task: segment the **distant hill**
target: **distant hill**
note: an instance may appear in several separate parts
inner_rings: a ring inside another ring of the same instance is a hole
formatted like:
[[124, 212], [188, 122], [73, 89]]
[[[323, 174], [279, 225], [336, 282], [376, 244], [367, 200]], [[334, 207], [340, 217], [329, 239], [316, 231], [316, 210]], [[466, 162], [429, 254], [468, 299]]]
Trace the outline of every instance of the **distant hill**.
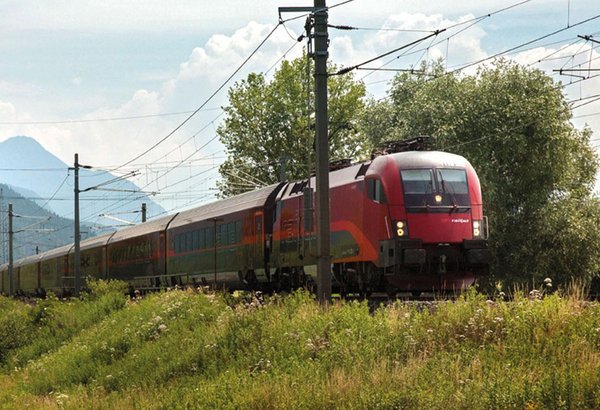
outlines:
[[[63, 217], [73, 218], [73, 171], [67, 179], [68, 168], [72, 166], [65, 163], [42, 147], [35, 139], [23, 136], [11, 138], [0, 143], [0, 183], [8, 184], [15, 191]], [[141, 209], [141, 204], [146, 202], [148, 217], [162, 213], [164, 209], [143, 193], [136, 193], [132, 195], [130, 191], [139, 191], [139, 187], [127, 180], [122, 180], [104, 187], [116, 191], [91, 191], [82, 193], [80, 209], [82, 221], [88, 219], [96, 220], [100, 213], [117, 214], [119, 218], [135, 222], [140, 222], [140, 214], [126, 214], [130, 211]], [[93, 187], [117, 177], [103, 170], [80, 169], [80, 189]], [[107, 218], [106, 224], [113, 224]]]
[[[9, 203], [13, 203], [13, 232], [15, 232], [13, 242], [13, 254], [15, 260], [36, 253], [36, 249], [41, 252], [73, 242], [74, 225], [72, 220], [61, 217], [39, 206], [36, 202], [26, 199], [10, 187], [4, 184], [0, 184], [0, 263], [8, 262], [8, 216], [7, 212]], [[82, 239], [95, 235], [97, 228], [85, 223], [81, 225]]]

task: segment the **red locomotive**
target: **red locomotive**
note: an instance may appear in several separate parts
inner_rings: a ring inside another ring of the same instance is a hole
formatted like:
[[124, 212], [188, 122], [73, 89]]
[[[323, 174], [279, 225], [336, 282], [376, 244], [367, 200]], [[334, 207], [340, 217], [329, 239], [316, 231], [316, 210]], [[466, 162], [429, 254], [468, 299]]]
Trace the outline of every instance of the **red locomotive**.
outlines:
[[[407, 291], [448, 291], [462, 289], [473, 284], [476, 278], [487, 270], [491, 257], [487, 244], [487, 220], [483, 215], [480, 185], [475, 171], [465, 158], [450, 153], [431, 151], [411, 151], [388, 153], [389, 149], [367, 162], [346, 166], [330, 172], [331, 240], [333, 284], [340, 292]], [[126, 280], [133, 289], [148, 290], [177, 285], [208, 285], [233, 289], [287, 289], [300, 286], [314, 286], [316, 274], [316, 237], [312, 220], [314, 179], [276, 184], [113, 233], [83, 241], [80, 246], [83, 276]], [[73, 246], [63, 247], [17, 261], [14, 265], [14, 289], [22, 293], [68, 292], [73, 284]], [[0, 266], [0, 290], [6, 294], [9, 289], [8, 266]], [[411, 142], [423, 143], [420, 138]]]

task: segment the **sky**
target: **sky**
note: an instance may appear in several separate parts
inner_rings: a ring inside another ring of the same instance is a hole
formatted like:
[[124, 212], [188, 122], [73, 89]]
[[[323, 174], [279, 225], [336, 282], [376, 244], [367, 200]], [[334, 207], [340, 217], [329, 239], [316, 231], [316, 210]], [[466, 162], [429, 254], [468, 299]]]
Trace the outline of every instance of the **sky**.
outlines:
[[[300, 55], [304, 44], [294, 41], [303, 31], [304, 17], [284, 23], [220, 92], [207, 100], [279, 23], [278, 6], [311, 6], [311, 1], [235, 0], [216, 2], [201, 0], [77, 0], [0, 0], [0, 141], [18, 135], [31, 136], [66, 163], [72, 164], [74, 153], [78, 153], [81, 163], [108, 170], [127, 163], [120, 171], [139, 170], [139, 175], [131, 179], [143, 190], [157, 193], [155, 197], [168, 211], [188, 207], [214, 198], [218, 164], [227, 156], [215, 135], [223, 116], [220, 107], [227, 105], [227, 88], [254, 71], [272, 76], [281, 58], [292, 59]], [[592, 144], [600, 147], [600, 103], [592, 97], [600, 94], [600, 64], [600, 43], [577, 37], [590, 35], [600, 40], [600, 4], [597, 0], [461, 1], [354, 0], [329, 9], [329, 23], [362, 28], [354, 31], [330, 30], [330, 60], [343, 67], [365, 61], [442, 28], [453, 27], [402, 56], [395, 54], [369, 64], [374, 67], [406, 69], [420, 65], [421, 61], [442, 58], [448, 69], [457, 69], [555, 32], [557, 33], [503, 55], [525, 65], [541, 69], [563, 84], [566, 98], [573, 102], [573, 123], [579, 128], [589, 126], [595, 134]], [[358, 71], [355, 78], [364, 81], [370, 96], [382, 98], [394, 73]], [[573, 73], [587, 78], [570, 76], [553, 71], [560, 69], [590, 69]], [[203, 109], [180, 128], [173, 132], [191, 113], [202, 105]], [[57, 172], [56, 185], [61, 184], [66, 171]], [[51, 195], [56, 187], [50, 187], [39, 195]], [[465, 74], [474, 73], [475, 65], [461, 71]], [[166, 140], [139, 158], [141, 154], [162, 140]], [[285, 14], [283, 20], [299, 15]], [[330, 0], [328, 6], [343, 2]]]

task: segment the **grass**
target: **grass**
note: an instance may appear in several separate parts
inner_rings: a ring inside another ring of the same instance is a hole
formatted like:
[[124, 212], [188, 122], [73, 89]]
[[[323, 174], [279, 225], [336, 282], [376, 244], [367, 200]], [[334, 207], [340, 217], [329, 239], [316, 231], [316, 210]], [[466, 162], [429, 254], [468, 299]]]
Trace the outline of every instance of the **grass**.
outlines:
[[439, 302], [428, 307], [398, 303], [377, 309], [373, 314], [365, 302], [338, 302], [323, 308], [310, 295], [302, 292], [266, 298], [243, 294], [225, 295], [186, 290], [153, 294], [138, 300], [128, 300], [117, 286], [99, 282], [94, 292], [82, 301], [63, 302], [53, 299], [33, 305], [0, 298], [0, 408], [137, 408], [374, 409], [406, 408], [521, 409], [600, 408], [600, 304], [585, 301], [578, 295], [549, 295], [533, 298], [518, 294], [513, 302], [491, 301], [472, 291], [454, 302]]

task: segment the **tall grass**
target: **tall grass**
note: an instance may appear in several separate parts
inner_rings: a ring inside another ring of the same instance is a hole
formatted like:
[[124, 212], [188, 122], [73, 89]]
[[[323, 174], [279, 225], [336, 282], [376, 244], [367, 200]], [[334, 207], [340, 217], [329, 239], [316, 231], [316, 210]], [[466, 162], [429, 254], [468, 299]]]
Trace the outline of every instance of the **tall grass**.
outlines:
[[[56, 330], [57, 316], [35, 332], [49, 337], [55, 330], [60, 340], [41, 344], [35, 336], [31, 345], [19, 340], [8, 351], [4, 373], [0, 380], [0, 401], [7, 409], [28, 406], [50, 408], [319, 408], [407, 408], [522, 408], [600, 408], [600, 306], [575, 296], [543, 295], [531, 298], [518, 294], [513, 302], [491, 301], [472, 291], [455, 301], [421, 305], [397, 303], [381, 307], [372, 314], [366, 302], [338, 302], [325, 307], [317, 304], [309, 294], [298, 292], [286, 297], [275, 296], [264, 299], [255, 295], [223, 295], [186, 290], [155, 294], [118, 306], [93, 298], [88, 301], [51, 304], [54, 309], [81, 313], [88, 304], [91, 311], [104, 313], [98, 320], [72, 321], [80, 326], [68, 336]], [[33, 309], [5, 299], [0, 301], [0, 319], [6, 311], [30, 314]], [[121, 293], [106, 291], [105, 295], [122, 298]], [[7, 326], [19, 326], [21, 322], [12, 320]]]
[[120, 282], [108, 282], [98, 281], [89, 283], [90, 291], [82, 296], [81, 300], [74, 299], [66, 301], [61, 301], [51, 294], [44, 300], [31, 301], [31, 303], [24, 303], [0, 296], [0, 368], [9, 369], [18, 368], [38, 358], [44, 353], [52, 351], [78, 333], [90, 326], [105, 319], [109, 313], [124, 308], [127, 299], [124, 295], [124, 284]]

